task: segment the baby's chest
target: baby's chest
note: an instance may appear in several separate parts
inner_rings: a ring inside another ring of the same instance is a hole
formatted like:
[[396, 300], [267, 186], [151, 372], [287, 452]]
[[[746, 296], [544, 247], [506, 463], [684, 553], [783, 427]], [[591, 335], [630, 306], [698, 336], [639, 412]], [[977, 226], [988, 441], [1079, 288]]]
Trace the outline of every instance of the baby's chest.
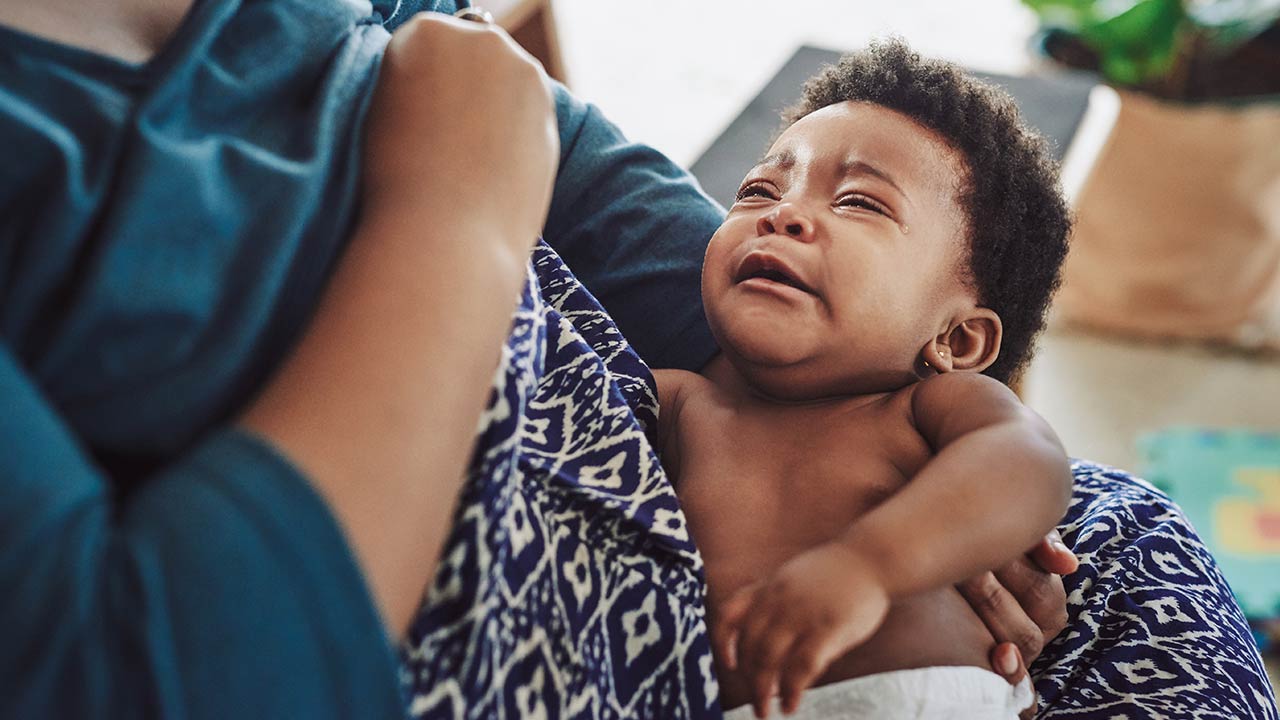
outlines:
[[717, 577], [732, 582], [770, 570], [799, 552], [837, 537], [850, 527], [853, 521], [902, 488], [927, 457], [925, 444], [904, 441], [882, 417], [880, 422], [808, 422], [793, 417], [769, 424], [696, 421], [681, 429], [681, 470], [675, 484], [694, 539], [702, 553], [713, 585]]

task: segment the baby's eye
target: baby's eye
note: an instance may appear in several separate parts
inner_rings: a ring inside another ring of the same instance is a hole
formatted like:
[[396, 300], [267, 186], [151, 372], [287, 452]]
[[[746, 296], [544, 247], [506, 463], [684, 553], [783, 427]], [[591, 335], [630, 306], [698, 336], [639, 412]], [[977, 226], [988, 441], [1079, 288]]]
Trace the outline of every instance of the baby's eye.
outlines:
[[857, 207], [869, 210], [885, 216], [890, 216], [888, 208], [881, 203], [865, 195], [853, 193], [840, 197], [837, 201], [837, 205], [843, 207]]
[[740, 201], [752, 197], [763, 197], [771, 199], [776, 199], [772, 191], [766, 186], [760, 183], [755, 183], [744, 186], [737, 193], [735, 200]]

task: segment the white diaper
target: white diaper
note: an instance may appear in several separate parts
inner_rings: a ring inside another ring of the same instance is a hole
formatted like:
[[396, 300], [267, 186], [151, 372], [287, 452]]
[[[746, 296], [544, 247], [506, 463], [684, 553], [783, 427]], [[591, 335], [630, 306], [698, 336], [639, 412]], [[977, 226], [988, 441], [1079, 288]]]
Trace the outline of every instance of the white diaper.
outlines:
[[[806, 690], [795, 715], [783, 716], [777, 700], [773, 701], [770, 718], [787, 717], [797, 720], [983, 720], [1013, 720], [1034, 701], [1029, 677], [1014, 687], [996, 673], [977, 667], [939, 666], [874, 674]], [[745, 720], [755, 717], [749, 704], [724, 713], [725, 720]]]

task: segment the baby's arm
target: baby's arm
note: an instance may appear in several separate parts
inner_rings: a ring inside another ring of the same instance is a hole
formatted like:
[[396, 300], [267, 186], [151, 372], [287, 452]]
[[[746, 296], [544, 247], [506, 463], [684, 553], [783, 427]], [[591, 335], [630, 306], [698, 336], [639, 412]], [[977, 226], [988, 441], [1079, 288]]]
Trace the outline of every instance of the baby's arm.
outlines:
[[659, 456], [664, 469], [673, 482], [678, 482], [680, 474], [680, 447], [676, 428], [681, 411], [691, 392], [704, 388], [708, 381], [695, 373], [677, 369], [659, 369], [653, 371], [658, 393], [659, 407], [657, 432], [653, 439], [655, 449]]
[[1036, 543], [1064, 514], [1070, 498], [1072, 480], [1066, 455], [1052, 430], [999, 382], [971, 373], [951, 373], [926, 380], [914, 388], [911, 406], [916, 427], [936, 454], [901, 491], [857, 520], [843, 536], [800, 555], [783, 565], [772, 577], [743, 590], [723, 606], [715, 635], [721, 655], [731, 668], [741, 659], [741, 670], [752, 682], [757, 714], [763, 716], [769, 698], [781, 691], [784, 711], [793, 711], [802, 692], [832, 661], [868, 639], [878, 629], [894, 600], [946, 586], [1008, 562]]
[[919, 383], [911, 403], [916, 427], [936, 454], [901, 491], [859, 520], [842, 540], [875, 562], [894, 597], [952, 584], [1006, 563], [1037, 543], [1063, 516], [1071, 498], [1072, 478], [1066, 453], [1053, 430], [1004, 385], [983, 375], [951, 372]]

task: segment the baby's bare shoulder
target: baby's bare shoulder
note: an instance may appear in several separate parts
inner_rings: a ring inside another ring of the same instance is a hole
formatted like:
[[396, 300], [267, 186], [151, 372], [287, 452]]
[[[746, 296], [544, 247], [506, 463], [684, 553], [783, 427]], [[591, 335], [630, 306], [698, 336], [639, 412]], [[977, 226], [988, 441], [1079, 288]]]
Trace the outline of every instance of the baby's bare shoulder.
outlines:
[[679, 369], [654, 369], [652, 373], [657, 384], [660, 396], [667, 395], [672, 395], [689, 391], [697, 391], [701, 384], [710, 382], [697, 373]]
[[936, 416], [954, 413], [994, 419], [1016, 414], [1023, 410], [1023, 405], [1015, 393], [1006, 385], [988, 376], [970, 372], [950, 372], [926, 379], [912, 386], [910, 400], [913, 413], [918, 420], [923, 416]]
[[715, 387], [708, 379], [696, 373], [679, 369], [660, 369], [652, 371], [657, 386], [660, 414], [665, 413], [670, 420], [681, 414], [690, 401], [708, 393]]
[[689, 424], [686, 420], [692, 414], [696, 414], [697, 399], [707, 394], [713, 385], [707, 379], [695, 373], [679, 369], [658, 369], [652, 371], [657, 386], [659, 407], [656, 449], [674, 476], [680, 463], [680, 436], [687, 431]]

